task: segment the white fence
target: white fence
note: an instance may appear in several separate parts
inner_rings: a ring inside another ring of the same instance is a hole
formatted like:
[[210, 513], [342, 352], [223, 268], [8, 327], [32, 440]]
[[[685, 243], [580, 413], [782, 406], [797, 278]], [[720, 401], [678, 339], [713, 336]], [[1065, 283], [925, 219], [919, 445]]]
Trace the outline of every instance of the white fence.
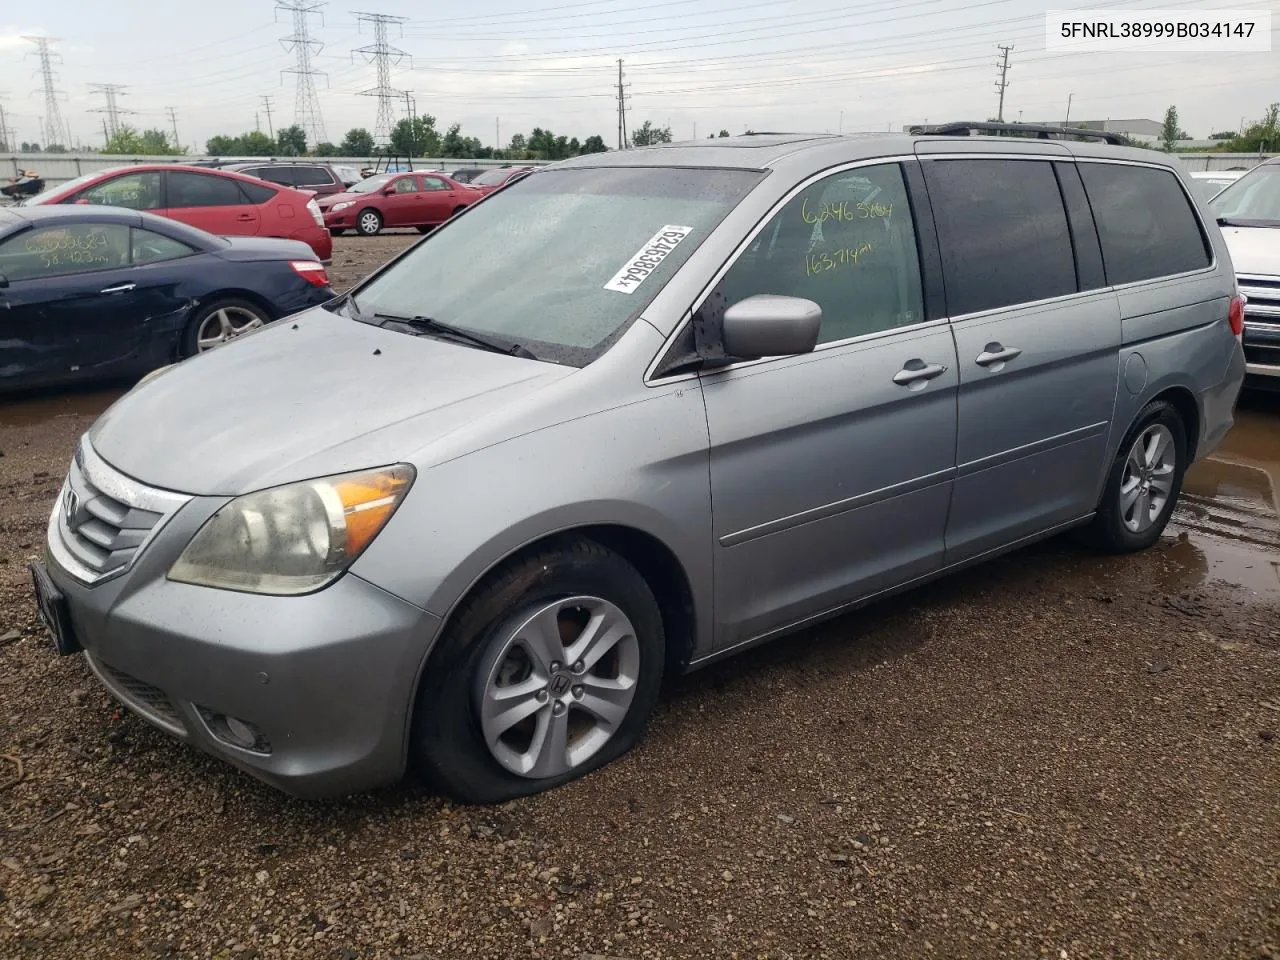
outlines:
[[[0, 155], [0, 181], [19, 175], [24, 170], [34, 170], [51, 186], [88, 174], [116, 167], [145, 163], [188, 163], [203, 158], [191, 156], [176, 157], [81, 154], [14, 153]], [[434, 158], [413, 158], [413, 169], [438, 169], [446, 172], [466, 168], [489, 168], [498, 167], [514, 161]], [[367, 157], [299, 158], [276, 157], [277, 161], [320, 162], [341, 166], [370, 167], [378, 161]], [[260, 161], [267, 158], [245, 157], [244, 162]], [[523, 164], [538, 165], [544, 161], [518, 161]], [[401, 164], [406, 162], [404, 158], [392, 158]]]

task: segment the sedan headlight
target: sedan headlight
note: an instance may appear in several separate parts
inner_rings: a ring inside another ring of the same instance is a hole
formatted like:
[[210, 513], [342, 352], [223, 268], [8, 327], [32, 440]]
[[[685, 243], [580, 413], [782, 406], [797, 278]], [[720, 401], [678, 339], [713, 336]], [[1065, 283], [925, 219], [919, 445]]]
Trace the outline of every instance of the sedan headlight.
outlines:
[[205, 586], [269, 595], [297, 595], [317, 590], [339, 577], [382, 529], [408, 491], [416, 472], [406, 463], [389, 467], [296, 483], [244, 495], [223, 506], [201, 527], [168, 573], [169, 580]]
[[335, 212], [343, 210], [355, 205], [355, 201], [344, 201], [333, 204], [329, 209], [329, 212]]

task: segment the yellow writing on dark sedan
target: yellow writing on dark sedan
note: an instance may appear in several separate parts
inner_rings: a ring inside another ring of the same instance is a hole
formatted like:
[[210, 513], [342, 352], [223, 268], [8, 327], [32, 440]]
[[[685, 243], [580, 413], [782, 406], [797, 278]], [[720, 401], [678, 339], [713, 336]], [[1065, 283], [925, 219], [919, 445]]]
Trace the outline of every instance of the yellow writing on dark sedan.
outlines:
[[802, 201], [801, 216], [805, 223], [821, 223], [829, 220], [844, 221], [862, 220], [874, 218], [888, 219], [892, 215], [893, 203], [883, 204], [876, 202], [860, 202], [852, 205], [849, 201], [824, 202], [815, 210], [810, 208], [807, 197]]
[[868, 242], [856, 247], [851, 247], [828, 251], [819, 251], [808, 254], [806, 258], [806, 277], [814, 276], [840, 267], [854, 265], [865, 255], [871, 252], [874, 244]]

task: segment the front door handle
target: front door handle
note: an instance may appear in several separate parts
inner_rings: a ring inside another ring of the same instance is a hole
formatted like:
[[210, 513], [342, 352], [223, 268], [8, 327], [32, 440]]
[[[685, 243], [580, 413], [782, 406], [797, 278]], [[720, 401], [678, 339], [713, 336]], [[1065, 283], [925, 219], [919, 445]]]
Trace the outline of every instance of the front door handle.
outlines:
[[946, 365], [926, 363], [919, 359], [912, 359], [906, 363], [900, 371], [893, 376], [893, 380], [896, 384], [908, 387], [910, 389], [922, 389], [927, 382], [939, 376], [947, 370]]
[[997, 371], [1003, 367], [1005, 363], [1019, 357], [1022, 351], [1018, 348], [1012, 347], [1005, 347], [997, 342], [987, 343], [984, 349], [974, 360], [977, 364]]
[[103, 294], [111, 294], [127, 292], [134, 290], [137, 285], [132, 282], [128, 282], [102, 289], [99, 293]]

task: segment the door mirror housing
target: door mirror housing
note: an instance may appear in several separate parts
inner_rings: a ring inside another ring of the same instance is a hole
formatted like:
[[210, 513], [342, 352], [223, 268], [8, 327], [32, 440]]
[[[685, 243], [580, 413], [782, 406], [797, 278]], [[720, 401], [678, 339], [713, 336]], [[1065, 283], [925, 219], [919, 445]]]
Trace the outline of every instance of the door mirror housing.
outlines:
[[397, 192], [394, 186], [390, 186], [385, 188], [381, 191], [384, 196], [391, 196]]
[[3, 289], [9, 287], [10, 283], [9, 279], [2, 273], [0, 273], [0, 289]]
[[740, 301], [727, 309], [723, 317], [723, 343], [726, 354], [739, 359], [758, 359], [763, 357], [796, 355], [811, 352], [817, 344], [823, 312], [817, 303], [803, 298], [773, 295], [756, 295]]

